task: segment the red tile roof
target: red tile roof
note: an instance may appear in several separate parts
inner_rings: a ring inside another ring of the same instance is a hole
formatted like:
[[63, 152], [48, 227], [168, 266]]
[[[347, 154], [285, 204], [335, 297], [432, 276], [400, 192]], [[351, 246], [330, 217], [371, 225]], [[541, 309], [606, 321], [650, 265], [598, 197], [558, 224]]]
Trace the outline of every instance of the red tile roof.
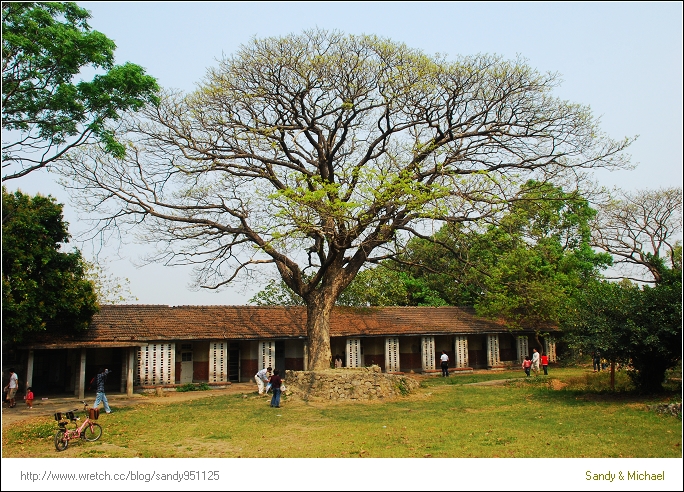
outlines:
[[[108, 347], [139, 345], [146, 342], [184, 340], [246, 340], [298, 338], [306, 336], [306, 307], [298, 306], [175, 306], [153, 305], [102, 305], [100, 312], [94, 316], [90, 328], [83, 333], [67, 337], [37, 336], [25, 345], [33, 348]], [[335, 307], [331, 316], [330, 337], [413, 335], [472, 334], [499, 333], [508, 331], [502, 323], [477, 317], [472, 308], [452, 307], [375, 307], [361, 308]]]

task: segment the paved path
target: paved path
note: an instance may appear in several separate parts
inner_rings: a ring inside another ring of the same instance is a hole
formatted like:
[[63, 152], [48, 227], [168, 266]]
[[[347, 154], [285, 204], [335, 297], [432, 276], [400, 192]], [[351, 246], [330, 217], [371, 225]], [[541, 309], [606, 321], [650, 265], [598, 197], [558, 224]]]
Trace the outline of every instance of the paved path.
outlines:
[[[242, 394], [256, 393], [256, 383], [244, 382], [242, 383], [234, 383], [226, 388], [203, 391], [194, 391], [186, 392], [168, 391], [161, 397], [154, 395], [135, 394], [129, 397], [124, 394], [107, 394], [107, 398], [113, 413], [117, 408], [144, 403], [171, 403], [227, 394], [244, 393]], [[83, 408], [82, 401], [75, 397], [57, 397], [34, 401], [34, 409], [28, 409], [23, 400], [17, 400], [16, 407], [9, 409], [4, 403], [2, 410], [2, 427], [38, 416], [43, 416], [53, 420], [53, 413], [76, 409], [81, 412]], [[94, 396], [88, 396], [84, 399], [90, 405], [94, 404]], [[103, 406], [100, 406], [101, 415], [104, 414]]]

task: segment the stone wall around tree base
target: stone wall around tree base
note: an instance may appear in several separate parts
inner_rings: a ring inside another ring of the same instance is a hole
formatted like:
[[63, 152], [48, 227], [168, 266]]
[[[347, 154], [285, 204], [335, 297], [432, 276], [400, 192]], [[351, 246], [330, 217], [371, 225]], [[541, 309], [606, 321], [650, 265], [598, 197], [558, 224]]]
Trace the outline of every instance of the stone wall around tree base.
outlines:
[[329, 400], [361, 400], [388, 399], [407, 395], [419, 387], [419, 382], [409, 376], [383, 373], [378, 365], [369, 367], [333, 369], [322, 371], [286, 371], [284, 381], [287, 396], [308, 400], [320, 399]]

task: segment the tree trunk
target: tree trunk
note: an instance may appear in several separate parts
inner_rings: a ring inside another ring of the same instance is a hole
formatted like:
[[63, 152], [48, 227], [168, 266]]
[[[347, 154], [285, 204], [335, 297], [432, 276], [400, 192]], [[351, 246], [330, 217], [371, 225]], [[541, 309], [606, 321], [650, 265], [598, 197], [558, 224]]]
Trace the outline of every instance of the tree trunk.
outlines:
[[330, 317], [334, 302], [320, 297], [310, 299], [307, 305], [307, 332], [309, 344], [308, 370], [312, 371], [329, 369], [332, 359], [330, 343]]
[[539, 332], [536, 332], [535, 330], [535, 340], [537, 345], [536, 347], [538, 351], [540, 354], [544, 352], [543, 348], [543, 344], [540, 339], [539, 336]]

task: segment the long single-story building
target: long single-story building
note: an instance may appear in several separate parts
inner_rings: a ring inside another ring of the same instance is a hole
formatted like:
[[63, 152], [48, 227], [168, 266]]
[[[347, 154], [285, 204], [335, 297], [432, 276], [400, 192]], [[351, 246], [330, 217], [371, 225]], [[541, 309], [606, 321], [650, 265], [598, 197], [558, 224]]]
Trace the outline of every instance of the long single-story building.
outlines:
[[[5, 366], [17, 369], [20, 378], [37, 393], [48, 394], [68, 393], [83, 398], [91, 377], [104, 367], [111, 369], [106, 391], [132, 394], [135, 390], [203, 382], [214, 385], [251, 380], [259, 369], [270, 366], [282, 370], [307, 370], [306, 308], [299, 306], [206, 306], [106, 305], [95, 315], [88, 330], [71, 336], [37, 335], [14, 351], [13, 360], [5, 360]], [[502, 323], [478, 317], [472, 308], [452, 307], [375, 307], [361, 308], [336, 307], [330, 317], [331, 355], [341, 355], [345, 367], [378, 365], [384, 372], [430, 372], [439, 368], [439, 358], [443, 349], [448, 355], [451, 370], [495, 369], [518, 363], [536, 347], [547, 353], [551, 362], [556, 360], [555, 329], [549, 329], [540, 337], [532, 330], [511, 331]]]

